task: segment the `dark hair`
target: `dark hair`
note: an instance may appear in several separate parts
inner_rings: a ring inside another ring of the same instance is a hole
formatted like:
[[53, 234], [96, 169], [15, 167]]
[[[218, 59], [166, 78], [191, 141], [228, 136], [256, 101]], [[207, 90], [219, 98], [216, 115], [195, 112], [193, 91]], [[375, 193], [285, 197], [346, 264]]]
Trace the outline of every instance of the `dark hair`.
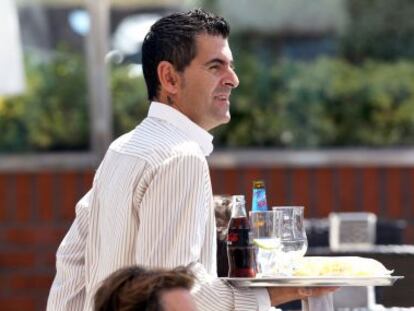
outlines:
[[150, 270], [136, 266], [131, 266], [118, 270], [105, 279], [96, 293], [94, 299], [94, 311], [163, 311], [163, 308], [160, 297], [162, 292], [166, 290], [178, 288], [191, 289], [194, 282], [194, 276], [190, 271], [183, 267], [179, 267], [172, 270]]
[[147, 87], [149, 100], [154, 100], [158, 95], [160, 84], [157, 71], [158, 64], [162, 61], [167, 61], [171, 63], [177, 71], [182, 72], [191, 62], [196, 55], [196, 44], [195, 39], [197, 35], [202, 34], [216, 35], [225, 38], [229, 37], [230, 29], [228, 24], [223, 18], [202, 10], [203, 9], [197, 9], [182, 13], [175, 13], [160, 19], [153, 25], [144, 40], [142, 47], [142, 60], [143, 72]]

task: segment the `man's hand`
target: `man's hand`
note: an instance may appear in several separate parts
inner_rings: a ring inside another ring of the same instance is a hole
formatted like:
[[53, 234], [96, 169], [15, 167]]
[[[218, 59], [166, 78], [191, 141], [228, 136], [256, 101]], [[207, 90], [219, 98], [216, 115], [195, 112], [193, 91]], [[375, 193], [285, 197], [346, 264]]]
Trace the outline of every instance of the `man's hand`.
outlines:
[[308, 297], [313, 297], [322, 295], [330, 293], [339, 288], [337, 287], [270, 287], [266, 289], [268, 290], [272, 306], [276, 306], [290, 301], [304, 299]]

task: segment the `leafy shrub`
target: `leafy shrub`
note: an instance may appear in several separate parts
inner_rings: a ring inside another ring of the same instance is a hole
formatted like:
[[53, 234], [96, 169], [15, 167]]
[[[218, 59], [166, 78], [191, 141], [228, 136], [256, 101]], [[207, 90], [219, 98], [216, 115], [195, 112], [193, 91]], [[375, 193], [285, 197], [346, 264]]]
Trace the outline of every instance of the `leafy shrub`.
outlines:
[[241, 85], [234, 92], [232, 103], [232, 122], [227, 126], [216, 131], [216, 139], [222, 146], [248, 146], [306, 148], [333, 146], [368, 146], [372, 147], [412, 145], [414, 137], [414, 62], [400, 61], [394, 64], [380, 62], [368, 61], [360, 65], [353, 65], [343, 60], [322, 58], [310, 63], [300, 62], [279, 62], [267, 69], [263, 68], [256, 59], [243, 57], [239, 65]]
[[[85, 64], [83, 58], [79, 55], [65, 51], [59, 53], [48, 63], [40, 62], [32, 58], [26, 59], [27, 90], [23, 95], [6, 98], [0, 98], [0, 152], [52, 151], [57, 150], [86, 150], [89, 145], [89, 112], [87, 102], [88, 98], [86, 80]], [[126, 66], [112, 68], [111, 75], [112, 94], [114, 121], [114, 135], [118, 136], [134, 127], [139, 121], [145, 117], [148, 107], [145, 84], [142, 77], [130, 77], [130, 71]]]
[[[232, 94], [232, 122], [214, 130], [216, 145], [223, 147], [261, 147], [302, 148], [358, 146], [379, 147], [413, 145], [414, 138], [414, 61], [402, 61], [391, 63], [369, 61], [356, 65], [340, 59], [321, 58], [311, 62], [280, 61], [272, 65], [265, 65], [249, 53], [245, 53], [236, 58], [236, 65], [241, 84]], [[28, 90], [23, 96], [0, 98], [0, 152], [23, 152], [30, 151], [88, 149], [89, 125], [85, 65], [81, 57], [61, 52], [50, 63], [27, 62]], [[129, 67], [118, 66], [111, 69], [111, 83], [114, 118], [114, 136], [118, 136], [136, 126], [146, 115], [148, 107], [145, 84], [142, 76], [131, 77]]]
[[114, 120], [114, 133], [115, 137], [119, 136], [124, 133], [134, 128], [140, 121], [146, 117], [149, 105], [149, 101], [147, 99], [147, 92], [145, 82], [142, 76], [137, 74], [133, 75], [131, 73], [131, 68], [128, 66], [117, 66], [112, 68], [111, 75], [111, 80], [112, 100]]
[[0, 151], [12, 151], [86, 149], [88, 145], [88, 119], [86, 78], [85, 65], [80, 56], [66, 53], [58, 53], [49, 64], [27, 58], [26, 63], [27, 89], [24, 95], [2, 99], [0, 109]]

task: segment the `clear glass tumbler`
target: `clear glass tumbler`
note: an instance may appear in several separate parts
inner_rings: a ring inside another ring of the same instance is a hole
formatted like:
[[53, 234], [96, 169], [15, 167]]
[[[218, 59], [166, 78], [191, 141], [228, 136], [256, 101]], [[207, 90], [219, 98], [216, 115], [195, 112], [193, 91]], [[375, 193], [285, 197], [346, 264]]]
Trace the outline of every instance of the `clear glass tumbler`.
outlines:
[[280, 241], [281, 247], [280, 260], [282, 267], [283, 274], [291, 275], [297, 263], [305, 254], [307, 250], [308, 244], [304, 223], [304, 206], [274, 206], [271, 210], [279, 212], [281, 216]]
[[282, 220], [280, 211], [262, 211], [250, 212], [251, 234], [251, 238], [253, 239], [253, 243], [256, 247], [257, 276], [260, 277], [279, 274], [279, 260], [281, 248], [280, 238], [281, 226], [281, 222]]

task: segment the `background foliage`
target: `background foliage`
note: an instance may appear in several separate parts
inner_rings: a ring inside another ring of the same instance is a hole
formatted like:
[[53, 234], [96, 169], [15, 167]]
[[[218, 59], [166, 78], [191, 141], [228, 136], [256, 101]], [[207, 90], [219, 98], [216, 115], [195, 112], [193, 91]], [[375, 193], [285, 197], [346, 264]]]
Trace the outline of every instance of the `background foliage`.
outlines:
[[[248, 59], [244, 58], [244, 62], [238, 66], [242, 83], [239, 90], [234, 91], [232, 111], [233, 120], [228, 126], [217, 131], [217, 139], [222, 145], [237, 146], [258, 146], [299, 147], [303, 148], [333, 146], [369, 146], [373, 147], [411, 145], [414, 139], [414, 63], [407, 61], [401, 61], [393, 64], [374, 61], [368, 61], [361, 65], [355, 65], [339, 59], [320, 58], [311, 63], [286, 61], [277, 63], [266, 70], [261, 70], [254, 58]], [[260, 88], [255, 87], [260, 82]]]
[[[244, 146], [308, 148], [332, 146], [396, 146], [411, 145], [414, 140], [414, 63], [410, 61], [400, 61], [393, 63], [369, 61], [356, 65], [340, 59], [320, 58], [312, 62], [280, 61], [265, 69], [259, 60], [249, 54], [239, 56], [236, 64], [241, 83], [232, 96], [232, 121], [227, 125], [220, 127], [214, 132], [217, 145], [238, 147]], [[24, 96], [2, 99], [0, 103], [0, 149], [10, 151], [79, 149], [88, 148], [88, 117], [84, 65], [80, 57], [59, 55], [53, 62], [46, 64], [29, 64], [29, 90]], [[112, 69], [112, 83], [114, 118], [114, 135], [118, 136], [134, 127], [145, 116], [148, 107], [145, 84], [141, 76], [131, 77], [128, 67], [120, 66]]]
[[[385, 147], [414, 145], [414, 42], [411, 38], [414, 31], [414, 3], [410, 0], [347, 0], [349, 20], [346, 31], [337, 38], [325, 37], [336, 53], [304, 60], [292, 58], [281, 59], [278, 50], [284, 43], [283, 34], [267, 35], [254, 33], [233, 35], [231, 44], [235, 55], [236, 67], [241, 83], [232, 96], [232, 122], [213, 131], [216, 145], [224, 147], [267, 147], [290, 148], [357, 147]], [[21, 152], [63, 150], [86, 150], [89, 146], [89, 126], [85, 64], [81, 53], [73, 53], [61, 48], [49, 62], [38, 61], [32, 54], [26, 56], [27, 91], [23, 96], [0, 98], [0, 152]], [[114, 117], [113, 121], [115, 137], [133, 128], [145, 117], [148, 106], [145, 84], [141, 75], [132, 75], [129, 66], [113, 66], [111, 72], [111, 83]]]
[[[65, 50], [56, 54], [52, 61], [46, 63], [30, 58], [26, 58], [27, 89], [24, 95], [5, 98], [0, 98], [0, 152], [19, 152], [69, 150], [86, 150], [89, 145], [89, 113], [87, 103], [88, 97], [86, 83], [86, 75], [84, 59], [79, 55]], [[143, 78], [131, 77], [128, 67], [123, 66], [112, 68], [111, 77], [114, 123], [114, 135], [118, 136], [134, 127], [146, 115], [148, 104], [146, 97], [146, 88]]]
[[349, 21], [347, 29], [340, 41], [341, 55], [354, 62], [370, 58], [392, 61], [402, 58], [408, 58], [412, 59], [414, 56], [414, 42], [412, 39], [414, 31], [414, 2], [411, 0], [346, 0], [346, 4], [349, 17]]
[[24, 95], [10, 98], [0, 98], [0, 151], [60, 150], [65, 149], [84, 149], [88, 147], [88, 124], [86, 80], [85, 66], [79, 55], [62, 52], [56, 54], [53, 60], [48, 63], [44, 63], [34, 58], [26, 58], [27, 89]]

